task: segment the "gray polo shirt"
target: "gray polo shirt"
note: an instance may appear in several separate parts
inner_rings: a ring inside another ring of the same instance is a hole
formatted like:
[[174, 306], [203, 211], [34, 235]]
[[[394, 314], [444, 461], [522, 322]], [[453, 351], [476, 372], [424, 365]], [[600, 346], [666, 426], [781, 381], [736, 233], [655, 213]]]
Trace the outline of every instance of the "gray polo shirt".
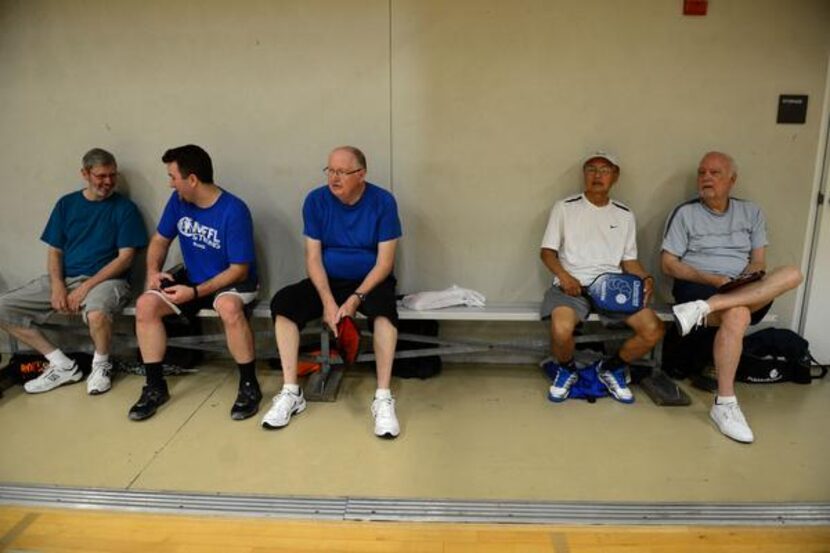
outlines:
[[767, 246], [766, 225], [764, 216], [759, 207], [752, 202], [731, 197], [726, 212], [720, 214], [711, 210], [698, 198], [680, 205], [669, 215], [661, 249], [678, 257], [684, 262], [699, 270], [732, 278], [738, 276], [745, 268], [749, 261], [751, 250]]

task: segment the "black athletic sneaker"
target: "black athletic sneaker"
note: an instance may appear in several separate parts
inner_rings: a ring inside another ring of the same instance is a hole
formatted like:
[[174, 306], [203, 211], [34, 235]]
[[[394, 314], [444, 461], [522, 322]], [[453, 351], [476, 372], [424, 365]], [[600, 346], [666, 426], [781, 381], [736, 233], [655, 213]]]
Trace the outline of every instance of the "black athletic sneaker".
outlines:
[[162, 382], [160, 386], [155, 386], [146, 385], [142, 388], [142, 392], [139, 400], [131, 408], [128, 415], [131, 420], [138, 421], [144, 420], [153, 416], [158, 408], [169, 400], [170, 398], [166, 382]]
[[262, 396], [260, 389], [256, 381], [247, 381], [240, 384], [237, 397], [231, 409], [230, 415], [233, 420], [243, 420], [252, 416], [258, 412], [259, 406]]

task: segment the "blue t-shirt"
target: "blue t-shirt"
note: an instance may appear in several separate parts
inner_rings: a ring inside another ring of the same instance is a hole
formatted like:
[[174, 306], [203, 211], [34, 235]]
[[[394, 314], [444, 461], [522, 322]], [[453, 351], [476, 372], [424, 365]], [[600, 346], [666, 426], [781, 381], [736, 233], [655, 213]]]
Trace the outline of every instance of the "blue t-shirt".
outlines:
[[304, 235], [322, 243], [323, 264], [329, 278], [352, 280], [362, 280], [369, 273], [376, 263], [379, 243], [399, 238], [402, 232], [395, 199], [391, 193], [370, 183], [366, 183], [365, 191], [358, 202], [351, 206], [342, 203], [325, 185], [310, 191], [303, 205]]
[[117, 257], [119, 248], [141, 248], [147, 246], [148, 240], [145, 225], [137, 208], [132, 201], [115, 192], [102, 201], [91, 201], [86, 199], [81, 190], [63, 196], [57, 203], [52, 212], [40, 239], [49, 245], [62, 251], [63, 272], [65, 278], [84, 275], [91, 277]]
[[227, 269], [232, 264], [248, 264], [249, 268], [247, 282], [257, 282], [252, 218], [248, 208], [242, 200], [230, 193], [223, 190], [214, 204], [207, 208], [202, 208], [183, 200], [174, 192], [168, 201], [157, 228], [158, 233], [170, 240], [178, 236], [187, 274], [191, 282], [198, 284], [206, 281]]

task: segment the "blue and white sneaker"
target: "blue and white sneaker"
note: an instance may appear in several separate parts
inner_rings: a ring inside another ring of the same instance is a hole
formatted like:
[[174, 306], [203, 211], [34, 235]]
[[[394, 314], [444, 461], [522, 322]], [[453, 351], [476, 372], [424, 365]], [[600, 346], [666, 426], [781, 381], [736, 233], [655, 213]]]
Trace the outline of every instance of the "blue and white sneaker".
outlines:
[[625, 366], [621, 366], [615, 369], [603, 369], [604, 360], [598, 363], [597, 368], [598, 377], [613, 397], [620, 402], [629, 404], [634, 402], [635, 398], [626, 383]]
[[545, 367], [545, 372], [549, 374], [555, 369], [555, 375], [553, 379], [553, 383], [549, 389], [548, 399], [553, 402], [562, 402], [567, 398], [573, 385], [577, 380], [578, 376], [576, 371], [571, 371], [560, 365], [550, 361], [552, 367]]

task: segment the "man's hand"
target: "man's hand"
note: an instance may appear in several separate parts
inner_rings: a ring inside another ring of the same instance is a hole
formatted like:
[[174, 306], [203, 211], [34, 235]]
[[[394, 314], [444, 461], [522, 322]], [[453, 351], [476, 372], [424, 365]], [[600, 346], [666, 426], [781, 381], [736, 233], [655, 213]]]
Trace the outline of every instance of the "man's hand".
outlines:
[[51, 297], [50, 299], [52, 307], [57, 311], [63, 313], [67, 313], [69, 309], [66, 286], [61, 282], [57, 283], [53, 282], [51, 288]]
[[337, 316], [338, 322], [345, 317], [354, 317], [360, 304], [359, 298], [353, 293], [339, 308], [337, 312]]
[[196, 292], [193, 287], [184, 285], [172, 285], [161, 290], [165, 297], [175, 305], [179, 305], [196, 299]]
[[83, 302], [90, 289], [86, 281], [69, 293], [66, 297], [67, 306], [69, 311], [73, 313], [78, 313]]
[[644, 305], [648, 305], [651, 301], [653, 295], [654, 289], [654, 277], [648, 276], [643, 279]]
[[733, 280], [727, 276], [719, 275], [713, 275], [712, 284], [715, 288], [719, 288], [725, 284]]
[[340, 309], [334, 301], [333, 299], [327, 302], [324, 302], [323, 321], [331, 330], [337, 338], [337, 326], [340, 321], [341, 316], [340, 313]]
[[559, 275], [559, 285], [563, 292], [564, 292], [568, 295], [575, 297], [581, 295], [582, 289], [580, 282], [569, 274]]
[[148, 273], [145, 285], [147, 290], [160, 290], [162, 287], [162, 282], [166, 280], [173, 282], [175, 280], [171, 274], [164, 272], [157, 272], [155, 273]]

